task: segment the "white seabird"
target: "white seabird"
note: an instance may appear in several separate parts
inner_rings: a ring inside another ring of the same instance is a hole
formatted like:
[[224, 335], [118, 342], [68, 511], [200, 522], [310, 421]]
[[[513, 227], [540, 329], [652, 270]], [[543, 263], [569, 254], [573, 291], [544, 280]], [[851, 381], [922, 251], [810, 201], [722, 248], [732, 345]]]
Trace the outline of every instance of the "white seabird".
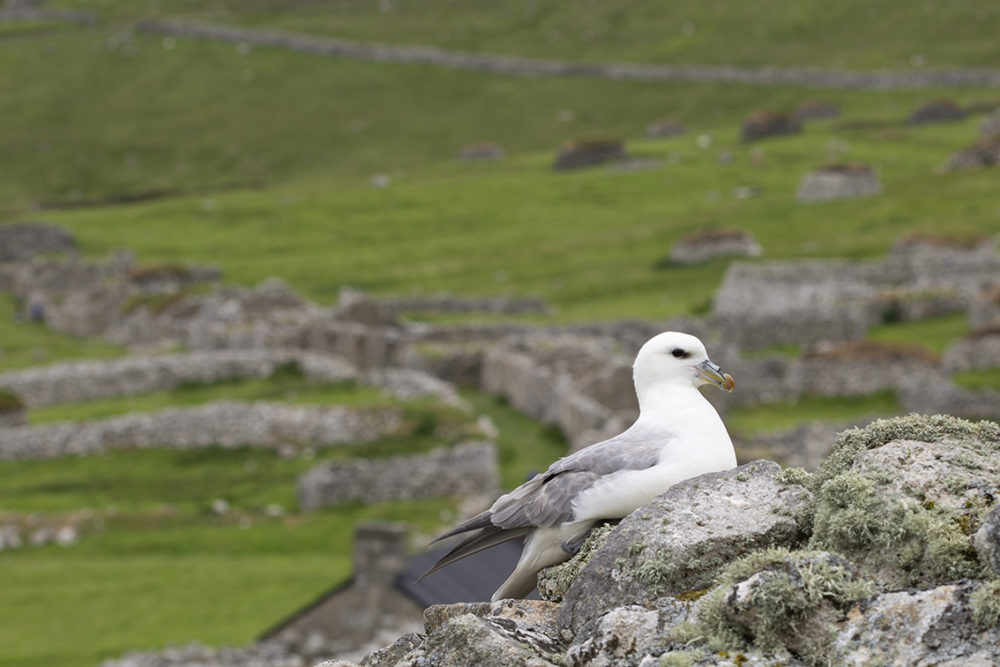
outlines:
[[641, 413], [632, 426], [619, 435], [557, 460], [549, 469], [496, 500], [491, 508], [471, 518], [434, 541], [476, 530], [441, 559], [424, 576], [475, 552], [524, 536], [525, 543], [516, 569], [493, 595], [492, 600], [526, 596], [535, 588], [539, 570], [566, 560], [578, 551], [590, 529], [599, 521], [622, 518], [681, 481], [699, 475], [735, 467], [736, 459], [731, 439], [717, 412], [697, 388], [707, 383], [732, 392], [734, 379], [709, 360], [704, 345], [694, 336], [673, 331], [656, 335], [641, 347], [633, 366], [633, 379]]

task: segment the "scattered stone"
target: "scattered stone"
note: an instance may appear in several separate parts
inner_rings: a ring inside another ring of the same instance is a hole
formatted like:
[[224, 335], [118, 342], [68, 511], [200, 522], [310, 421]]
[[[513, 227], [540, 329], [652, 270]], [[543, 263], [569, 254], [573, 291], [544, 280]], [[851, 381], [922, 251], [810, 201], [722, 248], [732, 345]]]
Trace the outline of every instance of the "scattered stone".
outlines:
[[772, 111], [758, 111], [751, 114], [744, 120], [741, 133], [742, 141], [747, 142], [769, 137], [796, 134], [802, 132], [802, 122], [795, 116], [790, 114]]
[[990, 167], [1000, 164], [1000, 135], [981, 138], [967, 148], [955, 153], [949, 160], [945, 168], [949, 171]]
[[686, 129], [684, 125], [677, 121], [669, 119], [661, 119], [650, 124], [646, 127], [645, 136], [652, 139], [673, 137], [682, 135], [686, 133]]
[[231, 508], [229, 502], [222, 498], [216, 498], [211, 502], [210, 507], [212, 513], [222, 516], [228, 514]]
[[42, 222], [7, 225], [0, 225], [0, 262], [26, 261], [37, 255], [49, 253], [71, 252], [76, 250], [76, 240], [70, 232], [61, 227], [47, 223]]
[[265, 506], [264, 511], [265, 516], [272, 518], [279, 518], [285, 515], [285, 510], [283, 506], [279, 504], [274, 503], [270, 503]]
[[811, 203], [843, 199], [850, 199], [876, 195], [882, 193], [882, 185], [875, 170], [868, 165], [854, 163], [825, 166], [806, 174], [800, 182], [796, 195], [797, 200], [801, 203]]
[[[677, 595], [709, 587], [716, 574], [729, 562], [742, 553], [776, 544], [795, 544], [806, 539], [807, 520], [804, 515], [812, 495], [802, 485], [781, 481], [780, 467], [772, 462], [757, 461], [729, 471], [704, 475], [682, 482], [624, 519], [593, 552], [571, 584], [561, 586], [565, 591], [560, 617], [562, 626], [577, 630], [588, 620], [616, 607], [633, 604], [650, 605], [665, 595]], [[549, 574], [547, 570], [543, 577], [559, 576], [559, 571]], [[569, 569], [580, 566], [567, 564]]]
[[624, 142], [617, 139], [576, 140], [565, 144], [560, 150], [553, 165], [554, 170], [569, 170], [588, 167], [628, 158]]
[[459, 152], [458, 159], [462, 161], [473, 161], [496, 160], [505, 158], [506, 154], [504, 150], [498, 143], [490, 141], [482, 141], [465, 145]]
[[946, 99], [938, 99], [926, 103], [916, 108], [910, 115], [908, 120], [911, 125], [958, 121], [966, 118], [967, 114], [965, 110], [953, 101]]
[[681, 264], [698, 264], [718, 257], [729, 256], [739, 256], [756, 257], [762, 254], [761, 246], [755, 241], [752, 233], [745, 230], [731, 229], [716, 229], [697, 232], [686, 236], [676, 243], [671, 251], [670, 256], [670, 261]]
[[828, 100], [816, 99], [810, 99], [799, 104], [794, 111], [794, 115], [798, 120], [803, 121], [837, 118], [841, 116], [841, 107], [836, 103]]
[[391, 178], [387, 174], [380, 173], [372, 175], [369, 182], [371, 186], [378, 189], [386, 189], [391, 183]]

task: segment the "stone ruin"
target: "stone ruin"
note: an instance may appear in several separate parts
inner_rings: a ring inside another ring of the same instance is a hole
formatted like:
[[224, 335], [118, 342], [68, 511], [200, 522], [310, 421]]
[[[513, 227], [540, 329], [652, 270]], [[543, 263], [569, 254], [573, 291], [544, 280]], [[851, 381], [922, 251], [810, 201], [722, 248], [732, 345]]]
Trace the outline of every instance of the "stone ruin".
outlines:
[[645, 136], [651, 139], [666, 138], [680, 136], [686, 133], [686, 129], [684, 125], [675, 120], [669, 119], [663, 119], [652, 122], [645, 128]]
[[457, 158], [461, 161], [485, 161], [502, 159], [506, 157], [506, 153], [502, 147], [498, 143], [490, 141], [481, 141], [468, 144], [462, 147], [458, 154]]
[[553, 164], [553, 169], [560, 171], [578, 169], [627, 159], [629, 157], [626, 151], [624, 141], [616, 139], [594, 139], [592, 140], [579, 140], [566, 143], [559, 151]]
[[957, 152], [950, 158], [945, 168], [950, 171], [991, 167], [1000, 164], [1000, 135], [982, 137], [968, 147]]
[[671, 250], [669, 258], [672, 262], [679, 264], [699, 264], [720, 257], [733, 256], [756, 257], [762, 255], [762, 248], [754, 239], [753, 234], [745, 230], [733, 229], [708, 229], [687, 235], [678, 241]]
[[802, 123], [795, 115], [773, 111], [756, 111], [747, 116], [742, 125], [741, 134], [742, 141], [748, 142], [770, 137], [797, 134], [802, 131]]
[[0, 226], [0, 262], [6, 262], [25, 261], [38, 254], [53, 253], [74, 252], [77, 247], [76, 241], [72, 234], [60, 227], [45, 223], [27, 223], [23, 224], [7, 225]]
[[817, 99], [811, 99], [803, 102], [798, 105], [793, 112], [795, 117], [801, 121], [805, 121], [838, 118], [841, 114], [841, 109], [839, 105], [829, 100]]
[[803, 176], [796, 193], [796, 199], [803, 204], [845, 199], [851, 199], [876, 195], [882, 193], [882, 185], [878, 176], [874, 169], [867, 165], [855, 163], [849, 164], [830, 165], [819, 168]]
[[730, 265], [716, 294], [713, 306], [713, 320], [726, 334], [725, 340], [745, 348], [759, 348], [788, 343], [809, 345], [825, 341], [844, 341], [862, 338], [870, 326], [890, 321], [903, 321], [933, 313], [968, 311], [985, 287], [1000, 284], [1000, 260], [992, 240], [983, 245], [967, 248], [959, 246], [925, 247], [897, 246], [888, 257], [878, 260], [796, 260], [761, 263], [735, 263]]
[[922, 104], [911, 112], [908, 121], [911, 125], [919, 125], [932, 123], [953, 122], [967, 118], [967, 112], [952, 100], [944, 99], [938, 99]]

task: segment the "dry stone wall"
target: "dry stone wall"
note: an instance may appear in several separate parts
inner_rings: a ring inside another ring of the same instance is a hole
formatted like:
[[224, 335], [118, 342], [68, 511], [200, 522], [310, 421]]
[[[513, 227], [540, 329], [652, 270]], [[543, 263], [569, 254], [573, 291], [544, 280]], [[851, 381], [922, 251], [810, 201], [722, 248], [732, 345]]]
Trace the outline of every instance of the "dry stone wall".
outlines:
[[508, 75], [537, 76], [582, 76], [645, 81], [691, 81], [726, 82], [756, 85], [782, 85], [875, 90], [959, 86], [1000, 87], [1000, 71], [967, 69], [957, 70], [926, 70], [902, 72], [871, 72], [785, 67], [746, 68], [730, 66], [694, 65], [652, 65], [621, 63], [589, 63], [548, 60], [537, 60], [488, 54], [450, 51], [424, 46], [399, 46], [367, 43], [284, 32], [180, 21], [147, 21], [138, 25], [139, 30], [188, 38], [206, 39], [284, 49], [317, 55], [371, 61], [429, 65]]
[[[763, 263], [733, 263], [727, 271], [713, 303], [713, 321], [724, 331], [724, 340], [742, 347], [759, 348], [785, 343], [806, 344], [862, 338], [869, 327], [875, 323], [906, 317], [907, 310], [899, 306], [886, 313], [886, 295], [897, 301], [940, 300], [946, 294], [959, 301], [946, 308], [965, 310], [985, 285], [1000, 283], [1000, 259], [992, 244], [972, 250], [909, 248], [877, 261], [821, 260], [799, 260]], [[914, 316], [939, 312], [942, 305], [922, 310], [912, 306]]]
[[471, 442], [435, 450], [426, 454], [406, 456], [396, 456], [385, 459], [358, 459], [323, 463], [302, 475], [298, 482], [298, 502], [304, 511], [359, 501], [365, 503], [461, 496], [488, 496], [492, 499], [499, 489], [499, 474], [496, 445], [488, 442]]
[[274, 448], [289, 444], [307, 444], [313, 446], [328, 446], [371, 441], [397, 431], [404, 425], [401, 410], [390, 408], [305, 407], [280, 404], [221, 401], [192, 408], [173, 408], [151, 413], [132, 414], [87, 422], [63, 423], [0, 430], [0, 459], [44, 459], [68, 456], [82, 456], [118, 449], [165, 447], [191, 449], [214, 446], [232, 448], [245, 446]]

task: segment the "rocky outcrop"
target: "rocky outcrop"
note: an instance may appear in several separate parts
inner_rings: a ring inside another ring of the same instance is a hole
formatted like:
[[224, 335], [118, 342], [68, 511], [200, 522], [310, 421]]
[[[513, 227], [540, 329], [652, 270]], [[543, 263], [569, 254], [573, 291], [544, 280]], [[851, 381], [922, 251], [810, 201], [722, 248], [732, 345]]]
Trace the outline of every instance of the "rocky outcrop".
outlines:
[[946, 170], [974, 169], [984, 167], [991, 167], [1000, 164], [1000, 136], [991, 136], [982, 138], [966, 148], [959, 151], [950, 158], [946, 166]]
[[549, 602], [509, 601], [437, 607], [425, 617], [425, 637], [410, 636], [368, 658], [364, 664], [447, 666], [464, 664], [655, 665], [995, 664], [1000, 658], [1000, 578], [997, 569], [1000, 481], [1000, 427], [990, 423], [974, 424], [953, 418], [910, 415], [843, 432], [816, 476], [761, 461], [688, 480], [631, 514], [618, 525], [595, 529], [575, 558], [542, 572], [538, 586]]

